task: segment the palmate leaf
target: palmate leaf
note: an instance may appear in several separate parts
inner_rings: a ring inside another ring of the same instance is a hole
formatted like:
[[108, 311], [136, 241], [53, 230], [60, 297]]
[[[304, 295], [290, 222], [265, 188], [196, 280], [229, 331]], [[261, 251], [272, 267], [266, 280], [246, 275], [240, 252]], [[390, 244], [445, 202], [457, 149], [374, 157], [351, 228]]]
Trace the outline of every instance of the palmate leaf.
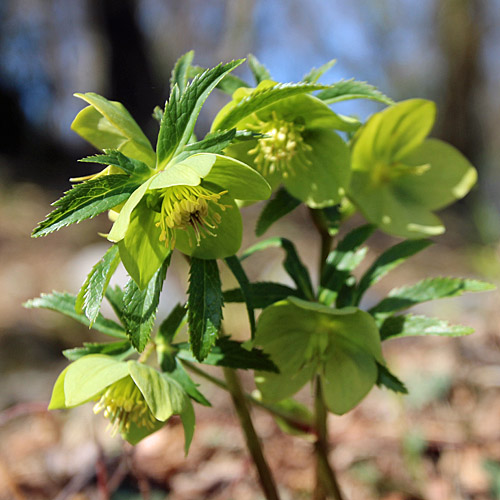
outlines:
[[[302, 294], [297, 290], [279, 283], [269, 282], [257, 282], [249, 284], [247, 292], [249, 295], [253, 307], [259, 309], [264, 309], [274, 303], [292, 296], [298, 297], [302, 297]], [[223, 292], [225, 302], [244, 302], [246, 297], [243, 294], [240, 288], [237, 288], [229, 290]]]
[[239, 60], [223, 65], [221, 64], [195, 77], [182, 94], [178, 86], [174, 85], [161, 123], [157, 146], [157, 168], [164, 168], [170, 159], [180, 152], [188, 142], [193, 132], [195, 123], [203, 104], [208, 96], [225, 75], [241, 64], [243, 60]]
[[375, 87], [367, 82], [351, 79], [349, 80], [343, 80], [329, 86], [329, 88], [318, 93], [316, 97], [324, 101], [325, 103], [330, 104], [346, 100], [355, 99], [366, 99], [373, 100], [389, 105], [395, 103], [390, 98], [386, 96]]
[[140, 180], [152, 174], [153, 170], [148, 165], [141, 161], [128, 157], [119, 151], [111, 149], [106, 149], [105, 154], [86, 157], [79, 160], [80, 162], [89, 163], [95, 163], [115, 166], [120, 168], [127, 174]]
[[[78, 313], [75, 309], [76, 298], [73, 294], [54, 292], [50, 294], [42, 294], [39, 298], [32, 299], [23, 304], [25, 308], [38, 308], [47, 309], [64, 314], [81, 323], [90, 328], [90, 322], [86, 316], [82, 313]], [[126, 333], [122, 326], [111, 320], [105, 318], [100, 314], [98, 314], [92, 326], [96, 330], [108, 335], [122, 339], [126, 338]]]
[[219, 272], [216, 260], [207, 260], [192, 258], [191, 261], [188, 294], [188, 319], [191, 349], [197, 360], [202, 361], [206, 358], [217, 339], [222, 319], [222, 313], [223, 299]]
[[291, 195], [283, 187], [279, 188], [274, 197], [267, 202], [258, 219], [256, 226], [255, 232], [257, 236], [262, 236], [267, 230], [273, 224], [281, 218], [291, 212], [301, 204], [301, 201]]
[[[210, 352], [203, 361], [203, 364], [217, 366], [221, 366], [238, 369], [251, 369], [264, 371], [278, 373], [278, 369], [266, 353], [257, 348], [247, 349], [243, 347], [241, 342], [230, 340], [228, 337], [218, 338]], [[174, 344], [178, 350], [177, 357], [183, 360], [194, 362], [196, 361], [187, 343]]]
[[269, 71], [253, 54], [249, 54], [247, 58], [247, 62], [257, 84], [264, 80], [268, 80], [271, 79], [271, 75]]
[[93, 217], [105, 211], [113, 208], [126, 200], [139, 185], [138, 183], [130, 180], [129, 176], [120, 174], [99, 177], [76, 185], [61, 198], [52, 204], [56, 208], [33, 230], [32, 237], [44, 236], [61, 228]]
[[243, 260], [256, 252], [269, 248], [281, 247], [285, 252], [286, 256], [283, 265], [288, 274], [293, 280], [301, 293], [301, 296], [310, 300], [314, 300], [315, 298], [309, 273], [307, 269], [302, 262], [293, 243], [289, 240], [285, 238], [273, 237], [258, 243], [247, 249], [239, 260]]
[[477, 280], [471, 279], [443, 277], [425, 279], [415, 284], [394, 289], [389, 292], [388, 296], [368, 311], [375, 316], [389, 316], [397, 312], [411, 307], [417, 304], [432, 300], [459, 296], [466, 292], [475, 292], [486, 291], [495, 289], [495, 285]]
[[89, 320], [91, 327], [98, 316], [105, 293], [110, 280], [116, 269], [120, 261], [117, 245], [113, 245], [107, 251], [103, 257], [91, 270], [77, 296], [75, 308], [78, 313], [84, 313]]
[[461, 325], [451, 325], [445, 320], [418, 315], [408, 314], [406, 315], [392, 316], [384, 320], [380, 329], [381, 340], [413, 336], [423, 336], [427, 335], [446, 336], [452, 337], [468, 335], [474, 332], [473, 328]]
[[138, 286], [135, 281], [131, 279], [126, 286], [123, 300], [124, 304], [123, 317], [127, 335], [137, 351], [142, 352], [149, 340], [154, 323], [159, 302], [160, 295], [163, 285], [170, 260], [170, 254], [165, 260], [163, 264], [154, 275], [145, 289], [141, 290]]

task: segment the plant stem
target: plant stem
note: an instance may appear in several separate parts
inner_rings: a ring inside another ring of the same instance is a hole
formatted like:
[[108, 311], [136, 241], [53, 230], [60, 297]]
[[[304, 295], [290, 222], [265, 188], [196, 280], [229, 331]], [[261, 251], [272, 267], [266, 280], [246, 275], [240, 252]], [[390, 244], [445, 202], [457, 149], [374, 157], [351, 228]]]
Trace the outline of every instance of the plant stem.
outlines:
[[344, 498], [338, 484], [334, 471], [331, 466], [328, 459], [329, 443], [328, 445], [327, 409], [324, 403], [321, 386], [321, 379], [317, 375], [316, 380], [315, 409], [317, 438], [315, 445], [315, 451], [317, 460], [316, 469], [317, 478], [315, 491], [313, 496], [314, 500], [323, 500], [327, 498], [331, 498], [335, 500], [344, 500]]
[[333, 240], [333, 238], [330, 234], [321, 215], [319, 210], [309, 209], [310, 215], [313, 222], [320, 235], [321, 239], [321, 244], [319, 264], [319, 270], [320, 276], [327, 259], [328, 255], [330, 251]]
[[279, 500], [279, 496], [277, 490], [272, 474], [264, 456], [260, 442], [252, 422], [247, 404], [247, 401], [238, 376], [235, 370], [228, 368], [223, 369], [228, 391], [229, 391], [243, 431], [245, 436], [246, 443], [257, 469], [261, 486], [267, 500]]

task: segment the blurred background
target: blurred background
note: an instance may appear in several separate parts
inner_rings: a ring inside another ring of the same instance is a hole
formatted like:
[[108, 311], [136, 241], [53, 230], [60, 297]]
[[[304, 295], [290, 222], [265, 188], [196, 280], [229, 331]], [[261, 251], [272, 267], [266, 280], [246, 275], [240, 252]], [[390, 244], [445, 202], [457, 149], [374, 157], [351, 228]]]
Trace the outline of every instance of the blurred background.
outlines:
[[[261, 498], [226, 398], [213, 394], [214, 409], [200, 411], [193, 453], [184, 461], [180, 428], [175, 422], [133, 451], [103, 433], [102, 417], [92, 417], [90, 408], [48, 415], [45, 410], [56, 375], [66, 364], [59, 351], [97, 337], [52, 313], [22, 309], [23, 301], [54, 289], [76, 293], [88, 272], [107, 247], [97, 233], [108, 231], [106, 216], [35, 241], [29, 238], [30, 231], [50, 210], [49, 204], [71, 186], [67, 179], [90, 172], [75, 160], [95, 152], [69, 128], [82, 103], [72, 93], [92, 91], [122, 102], [152, 139], [157, 133], [151, 110], [166, 101], [171, 68], [180, 55], [194, 48], [196, 65], [209, 66], [254, 53], [278, 81], [297, 81], [310, 70], [336, 57], [338, 63], [320, 80], [326, 83], [354, 77], [369, 82], [397, 101], [415, 96], [436, 100], [440, 114], [432, 135], [445, 139], [465, 154], [479, 168], [479, 184], [467, 198], [443, 214], [449, 230], [436, 245], [382, 283], [380, 292], [431, 275], [448, 274], [474, 276], [499, 283], [500, 196], [500, 0], [308, 0], [71, 0], [0, 0], [0, 364], [0, 499], [111, 498], [187, 498]], [[420, 339], [391, 343], [385, 352], [390, 365], [410, 387], [411, 395], [403, 399], [378, 390], [346, 417], [332, 419], [333, 460], [350, 499], [500, 499], [500, 348], [498, 297], [496, 293], [429, 305], [425, 312], [474, 326], [478, 332], [468, 339]], [[282, 435], [268, 416], [256, 413], [257, 423], [286, 498], [309, 498], [313, 481], [309, 443]], [[304, 260], [313, 268], [318, 257], [307, 240], [314, 237], [305, 212], [298, 211], [269, 233], [298, 238]], [[184, 296], [186, 276], [182, 262], [178, 262], [179, 271], [170, 276], [162, 307], [164, 312]], [[281, 255], [270, 253], [251, 277], [255, 279], [281, 279]], [[201, 137], [227, 96], [213, 94], [202, 112], [197, 131]], [[341, 104], [335, 110], [365, 117], [381, 108], [377, 104], [361, 101]], [[254, 241], [251, 229], [259, 210], [253, 207], [246, 214], [249, 223], [244, 245]], [[393, 241], [379, 234], [374, 240], [371, 258]], [[226, 312], [227, 323], [237, 331], [240, 310]], [[248, 70], [239, 68], [239, 76], [249, 78]]]

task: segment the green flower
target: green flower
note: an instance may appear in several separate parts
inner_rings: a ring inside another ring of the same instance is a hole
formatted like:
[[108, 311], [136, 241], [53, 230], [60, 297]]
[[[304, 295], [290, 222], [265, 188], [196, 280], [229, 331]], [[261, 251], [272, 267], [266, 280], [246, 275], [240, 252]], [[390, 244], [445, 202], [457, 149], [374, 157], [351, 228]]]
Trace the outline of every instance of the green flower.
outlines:
[[373, 318], [369, 314], [354, 307], [335, 309], [316, 303], [309, 302], [292, 297], [274, 304], [264, 310], [259, 319], [255, 339], [255, 343], [263, 348], [280, 370], [279, 374], [264, 372], [256, 372], [256, 383], [265, 401], [277, 402], [292, 396], [316, 375], [320, 375], [324, 399], [328, 408], [336, 414], [342, 414], [348, 411], [361, 401], [377, 381], [377, 363], [384, 364], [381, 349], [379, 333]]
[[72, 408], [91, 401], [95, 401], [94, 413], [102, 413], [109, 420], [112, 434], [120, 433], [124, 439], [133, 444], [161, 428], [172, 415], [179, 414], [185, 427], [186, 451], [191, 441], [194, 427], [194, 414], [190, 399], [178, 383], [165, 374], [161, 374], [151, 367], [135, 361], [120, 361], [109, 356], [96, 354], [82, 357], [67, 367], [57, 379], [48, 409], [63, 409]]
[[[260, 138], [231, 145], [226, 149], [225, 153], [248, 164], [265, 177], [273, 189], [280, 184], [284, 185], [288, 192], [311, 207], [319, 208], [339, 203], [348, 185], [350, 176], [350, 163], [348, 147], [335, 130], [355, 130], [358, 122], [336, 114], [325, 104], [314, 96], [304, 93], [283, 98], [279, 93], [288, 89], [284, 86], [270, 80], [264, 80], [255, 88], [240, 88], [233, 95], [233, 100], [221, 110], [213, 122], [212, 130], [218, 130], [230, 124], [240, 130], [248, 130], [261, 134]], [[305, 86], [306, 89], [316, 90], [315, 87]], [[274, 90], [277, 97], [272, 99]], [[266, 95], [271, 96], [266, 101]], [[235, 118], [241, 115], [241, 119]]]
[[443, 233], [445, 229], [440, 220], [432, 212], [444, 207], [465, 196], [476, 182], [477, 174], [473, 166], [452, 146], [435, 139], [426, 139], [435, 120], [435, 106], [433, 102], [421, 99], [410, 99], [396, 104], [372, 116], [357, 133], [353, 141], [351, 157], [353, 170], [351, 184], [348, 192], [349, 196], [369, 221], [376, 224], [387, 233], [406, 238], [418, 238]]

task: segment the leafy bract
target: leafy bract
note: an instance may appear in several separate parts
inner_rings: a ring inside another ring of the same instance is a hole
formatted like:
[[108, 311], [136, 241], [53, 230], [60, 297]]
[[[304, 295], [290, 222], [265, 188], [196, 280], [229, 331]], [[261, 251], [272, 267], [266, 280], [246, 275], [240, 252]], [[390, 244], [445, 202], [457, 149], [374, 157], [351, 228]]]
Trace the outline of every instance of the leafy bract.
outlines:
[[78, 93], [74, 95], [91, 105], [79, 112], [72, 124], [71, 128], [82, 137], [100, 150], [115, 149], [120, 151], [127, 156], [141, 161], [153, 168], [155, 163], [155, 154], [149, 141], [130, 114], [121, 103], [108, 100], [94, 93]]
[[334, 309], [318, 304], [291, 297], [286, 300], [273, 305], [264, 310], [258, 321], [255, 343], [261, 346], [265, 352], [269, 354], [280, 370], [280, 374], [256, 373], [256, 383], [265, 400], [278, 401], [291, 396], [317, 374], [321, 377], [324, 397], [328, 408], [335, 413], [342, 414], [354, 407], [368, 392], [377, 380], [377, 363], [383, 363], [378, 330], [374, 321], [369, 314], [356, 308]]

